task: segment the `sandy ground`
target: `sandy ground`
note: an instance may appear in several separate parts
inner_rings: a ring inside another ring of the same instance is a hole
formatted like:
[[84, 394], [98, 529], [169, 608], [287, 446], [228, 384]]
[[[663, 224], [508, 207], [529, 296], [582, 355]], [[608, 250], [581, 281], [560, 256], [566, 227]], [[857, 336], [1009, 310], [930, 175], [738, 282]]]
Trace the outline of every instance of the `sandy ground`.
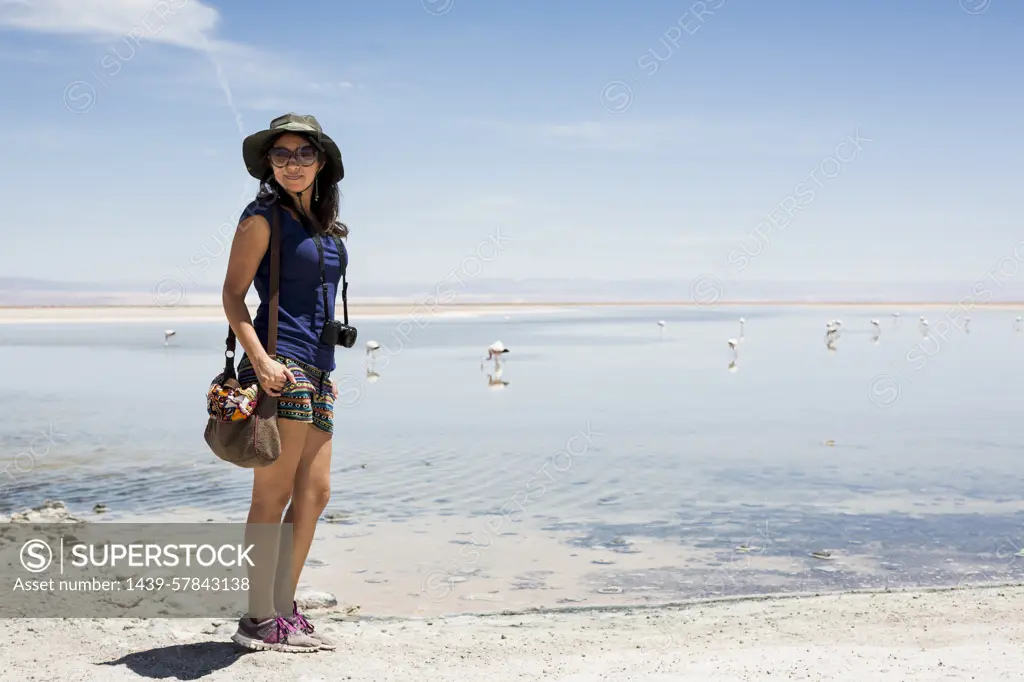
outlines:
[[[751, 301], [719, 302], [713, 305], [699, 305], [691, 301], [626, 302], [612, 301], [578, 301], [574, 302], [484, 303], [466, 303], [426, 305], [411, 303], [350, 303], [350, 311], [352, 318], [382, 317], [386, 318], [448, 316], [472, 316], [494, 314], [532, 313], [594, 307], [674, 307], [699, 309], [724, 308], [795, 307], [799, 308], [856, 309], [886, 311], [948, 310], [959, 306], [957, 302], [801, 302]], [[169, 322], [185, 322], [219, 320], [225, 317], [220, 305], [196, 305], [169, 307], [147, 306], [113, 306], [44, 306], [0, 307], [0, 324], [21, 323], [51, 323], [68, 322], [91, 323], [164, 321]], [[1024, 309], [1023, 303], [985, 304], [984, 309], [1001, 310]], [[255, 315], [255, 306], [250, 308]]]
[[915, 681], [1024, 679], [1024, 626], [1020, 617], [1024, 588], [1019, 587], [747, 599], [646, 609], [626, 608], [403, 620], [367, 620], [322, 612], [314, 621], [340, 641], [338, 651], [310, 654], [240, 653], [229, 640], [234, 624], [209, 620], [37, 619], [4, 622], [0, 655], [0, 680], [75, 682], [90, 680], [294, 680], [298, 682], [413, 680], [560, 680], [565, 681], [688, 680], [707, 682], [746, 680]]

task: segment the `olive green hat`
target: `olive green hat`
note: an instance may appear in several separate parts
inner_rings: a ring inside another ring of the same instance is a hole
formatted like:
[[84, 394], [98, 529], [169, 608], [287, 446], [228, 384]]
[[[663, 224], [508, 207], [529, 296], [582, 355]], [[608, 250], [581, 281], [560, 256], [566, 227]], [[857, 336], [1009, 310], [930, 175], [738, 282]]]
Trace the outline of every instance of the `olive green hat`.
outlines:
[[327, 162], [321, 172], [322, 177], [330, 184], [338, 183], [345, 176], [341, 153], [338, 146], [329, 136], [324, 133], [321, 126], [314, 116], [289, 113], [273, 119], [268, 128], [247, 136], [243, 141], [242, 148], [244, 162], [249, 173], [258, 180], [262, 180], [268, 175], [269, 165], [267, 154], [273, 141], [281, 134], [290, 132], [304, 135], [326, 156]]

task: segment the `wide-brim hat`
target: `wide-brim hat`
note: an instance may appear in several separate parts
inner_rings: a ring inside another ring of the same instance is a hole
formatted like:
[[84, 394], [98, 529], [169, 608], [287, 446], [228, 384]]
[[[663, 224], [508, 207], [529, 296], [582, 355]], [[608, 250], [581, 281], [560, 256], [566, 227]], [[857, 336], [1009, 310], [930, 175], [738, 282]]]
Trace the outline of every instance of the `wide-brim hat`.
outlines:
[[320, 174], [326, 182], [333, 184], [338, 182], [345, 176], [341, 153], [338, 146], [329, 136], [324, 133], [320, 124], [313, 115], [299, 115], [292, 112], [273, 119], [267, 129], [251, 134], [244, 139], [242, 144], [243, 160], [250, 175], [261, 181], [267, 176], [270, 166], [267, 154], [274, 139], [280, 135], [288, 132], [305, 135], [326, 157], [327, 162]]

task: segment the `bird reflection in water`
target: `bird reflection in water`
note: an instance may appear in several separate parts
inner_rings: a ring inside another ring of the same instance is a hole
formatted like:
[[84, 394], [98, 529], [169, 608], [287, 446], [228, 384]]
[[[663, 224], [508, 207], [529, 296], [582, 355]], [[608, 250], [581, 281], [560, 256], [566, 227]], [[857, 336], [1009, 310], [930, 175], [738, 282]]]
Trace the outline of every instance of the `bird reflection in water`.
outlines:
[[501, 389], [507, 386], [509, 382], [502, 379], [504, 368], [496, 362], [493, 374], [487, 374], [488, 387], [492, 389]]

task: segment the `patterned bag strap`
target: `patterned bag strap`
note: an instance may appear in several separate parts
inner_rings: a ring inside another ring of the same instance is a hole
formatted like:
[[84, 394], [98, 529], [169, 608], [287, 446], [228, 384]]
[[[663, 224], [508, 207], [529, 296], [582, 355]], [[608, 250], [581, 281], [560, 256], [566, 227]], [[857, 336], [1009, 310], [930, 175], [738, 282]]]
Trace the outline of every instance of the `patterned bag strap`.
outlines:
[[[272, 205], [270, 225], [271, 234], [270, 285], [269, 322], [267, 352], [272, 358], [276, 352], [278, 325], [279, 300], [280, 264], [280, 245], [279, 206], [276, 202]], [[236, 346], [236, 334], [229, 324], [228, 335], [226, 341], [224, 379], [237, 379], [234, 357]]]

